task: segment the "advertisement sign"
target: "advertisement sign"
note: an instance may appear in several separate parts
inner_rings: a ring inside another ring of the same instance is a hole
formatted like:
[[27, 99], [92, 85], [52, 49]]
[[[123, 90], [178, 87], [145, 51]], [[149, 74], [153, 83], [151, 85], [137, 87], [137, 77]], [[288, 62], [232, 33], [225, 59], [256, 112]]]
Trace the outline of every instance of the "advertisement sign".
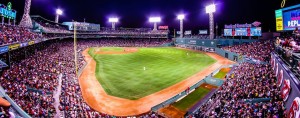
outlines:
[[12, 5], [10, 1], [7, 5], [8, 6], [6, 6], [2, 4], [0, 4], [0, 15], [5, 17], [9, 19], [15, 19], [16, 17], [16, 11], [12, 9]]
[[289, 31], [293, 30], [297, 27], [300, 27], [300, 4], [296, 5], [289, 7], [277, 10], [275, 10], [276, 29], [278, 31]]
[[235, 31], [235, 36], [247, 36], [247, 28], [236, 28]]
[[9, 50], [14, 50], [19, 48], [20, 46], [20, 44], [14, 44], [9, 46]]
[[29, 40], [28, 45], [32, 45], [36, 42], [33, 41], [30, 41]]
[[279, 31], [283, 30], [283, 21], [282, 14], [282, 10], [280, 9], [281, 10], [277, 10], [275, 11], [276, 23], [276, 30]]
[[261, 27], [253, 27], [255, 28], [251, 28], [251, 34], [250, 32], [251, 36], [262, 36], [262, 32]]
[[185, 31], [185, 33], [183, 34], [187, 35], [191, 35], [192, 33], [192, 31], [190, 29], [189, 31]]
[[26, 41], [25, 43], [21, 43], [20, 46], [20, 47], [24, 47], [28, 46], [28, 43]]
[[283, 26], [284, 30], [293, 30], [297, 27], [300, 27], [300, 9], [296, 9], [296, 10], [287, 11], [283, 12]]
[[240, 28], [248, 28], [252, 27], [252, 24], [246, 24], [248, 23], [244, 24], [237, 24], [231, 25], [233, 24], [229, 25], [226, 25], [224, 26], [226, 30], [227, 29]]
[[168, 26], [159, 26], [158, 29], [161, 30], [168, 30]]
[[5, 53], [9, 51], [9, 47], [7, 46], [3, 46], [5, 47], [0, 47], [0, 54], [1, 54]]
[[189, 44], [194, 44], [195, 45], [196, 44], [196, 40], [189, 40]]
[[275, 53], [271, 53], [271, 65], [274, 72], [277, 77], [277, 86], [279, 86], [281, 91], [281, 97], [282, 97], [284, 102], [287, 109], [288, 114], [287, 112], [289, 118], [298, 118], [300, 114], [300, 98], [299, 100], [300, 94], [300, 82], [299, 80], [293, 73]]
[[224, 36], [233, 36], [232, 33], [232, 29], [224, 29]]
[[199, 30], [199, 34], [205, 35], [209, 33], [208, 32], [207, 30]]

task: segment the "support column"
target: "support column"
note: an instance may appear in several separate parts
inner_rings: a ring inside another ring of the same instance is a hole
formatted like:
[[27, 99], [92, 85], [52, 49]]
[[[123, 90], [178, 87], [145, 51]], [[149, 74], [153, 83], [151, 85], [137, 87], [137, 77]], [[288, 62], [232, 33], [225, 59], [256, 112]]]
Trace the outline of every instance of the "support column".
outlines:
[[180, 38], [183, 38], [183, 20], [180, 20]]
[[154, 29], [152, 30], [156, 31], [157, 29], [157, 24], [158, 23], [154, 22]]
[[115, 27], [116, 23], [114, 22], [112, 22], [112, 29], [115, 30]]
[[209, 22], [210, 28], [209, 26], [210, 30], [210, 39], [214, 39], [214, 22], [213, 13], [209, 13]]
[[57, 15], [56, 13], [55, 22], [56, 23], [58, 23], [59, 17], [58, 13]]

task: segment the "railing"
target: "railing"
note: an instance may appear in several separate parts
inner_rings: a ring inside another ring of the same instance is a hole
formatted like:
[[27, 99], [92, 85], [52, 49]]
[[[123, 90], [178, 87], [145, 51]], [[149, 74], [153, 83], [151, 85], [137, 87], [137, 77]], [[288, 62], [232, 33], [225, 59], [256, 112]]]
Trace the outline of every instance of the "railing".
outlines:
[[0, 92], [5, 98], [8, 102], [10, 102], [11, 105], [22, 117], [27, 118], [32, 118], [24, 111], [23, 110], [23, 109], [18, 106], [14, 101], [15, 100], [13, 100], [7, 95], [6, 94], [3, 88], [0, 86]]
[[300, 77], [300, 54], [299, 52], [297, 53], [290, 49], [287, 49], [277, 45], [276, 47], [275, 45], [275, 53], [282, 59], [285, 64], [291, 68], [291, 70], [299, 79]]

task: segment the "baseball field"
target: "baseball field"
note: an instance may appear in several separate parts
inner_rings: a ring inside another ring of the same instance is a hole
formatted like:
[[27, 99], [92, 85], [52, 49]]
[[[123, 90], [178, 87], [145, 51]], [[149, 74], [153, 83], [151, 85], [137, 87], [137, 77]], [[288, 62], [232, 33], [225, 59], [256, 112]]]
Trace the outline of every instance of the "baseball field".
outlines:
[[104, 47], [100, 48], [94, 47], [88, 51], [89, 55], [96, 61], [96, 70], [95, 74], [97, 79], [106, 93], [113, 96], [132, 100], [136, 100], [169, 87], [188, 78], [189, 77], [206, 68], [216, 62], [216, 60], [207, 55], [203, 53], [173, 48], [132, 48], [110, 47]]

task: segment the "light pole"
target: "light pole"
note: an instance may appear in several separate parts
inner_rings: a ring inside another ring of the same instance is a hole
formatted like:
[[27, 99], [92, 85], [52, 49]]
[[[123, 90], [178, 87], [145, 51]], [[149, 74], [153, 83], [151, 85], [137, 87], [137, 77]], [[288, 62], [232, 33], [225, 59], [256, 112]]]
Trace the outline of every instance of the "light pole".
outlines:
[[58, 23], [59, 19], [59, 16], [63, 14], [63, 11], [60, 9], [56, 9], [56, 12], [55, 23]]
[[216, 8], [215, 4], [211, 4], [211, 5], [206, 6], [206, 13], [210, 14], [209, 15], [209, 25], [210, 27], [209, 26], [210, 32], [210, 39], [214, 39], [214, 19], [213, 14], [216, 10]]
[[31, 0], [25, 0], [25, 2], [24, 13], [21, 21], [19, 25], [22, 27], [32, 28], [33, 26], [32, 25], [32, 21], [30, 17], [30, 12], [31, 4]]
[[161, 18], [159, 17], [151, 17], [149, 18], [149, 22], [150, 22], [154, 24], [154, 29], [152, 30], [156, 31], [157, 29], [157, 23], [161, 22]]
[[177, 19], [181, 20], [180, 21], [180, 38], [184, 37], [183, 36], [183, 20], [185, 17], [185, 15], [181, 14], [177, 16]]
[[117, 18], [109, 18], [109, 22], [112, 23], [112, 29], [115, 30], [116, 26], [115, 26], [118, 21], [119, 23], [119, 19]]

